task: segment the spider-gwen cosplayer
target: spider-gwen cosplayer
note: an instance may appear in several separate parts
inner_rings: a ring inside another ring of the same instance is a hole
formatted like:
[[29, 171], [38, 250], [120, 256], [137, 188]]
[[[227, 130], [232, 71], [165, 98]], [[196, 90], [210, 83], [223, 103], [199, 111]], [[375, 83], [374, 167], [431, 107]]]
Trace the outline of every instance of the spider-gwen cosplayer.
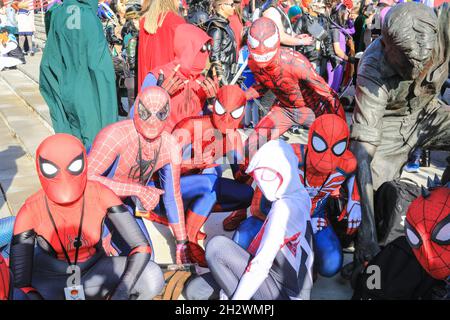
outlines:
[[[44, 140], [36, 151], [36, 165], [42, 189], [29, 197], [21, 208], [16, 218], [10, 252], [10, 266], [13, 275], [14, 297], [18, 299], [35, 299], [64, 300], [65, 290], [73, 284], [81, 287], [76, 289], [83, 291], [86, 299], [151, 299], [163, 289], [164, 281], [160, 268], [150, 260], [150, 245], [134, 219], [118, 197], [108, 188], [97, 182], [88, 180], [86, 152], [81, 142], [74, 137], [66, 134], [57, 134]], [[105, 219], [109, 220], [132, 250], [128, 256], [108, 256], [103, 249], [101, 236]], [[80, 283], [69, 283], [68, 265], [80, 267]]]
[[250, 88], [246, 93], [248, 99], [254, 99], [260, 97], [269, 89], [274, 93], [278, 101], [271, 109], [269, 113], [258, 123], [253, 134], [248, 138], [250, 157], [255, 152], [258, 135], [262, 134], [264, 129], [269, 130], [276, 129], [269, 133], [271, 139], [275, 139], [284, 133], [292, 126], [297, 124], [309, 127], [317, 116], [326, 113], [338, 114], [345, 120], [345, 114], [337, 95], [316, 72], [311, 64], [303, 55], [288, 48], [280, 47], [280, 38], [278, 29], [274, 22], [268, 18], [262, 17], [254, 22], [250, 29], [247, 42], [250, 54], [248, 63], [257, 83]]
[[[292, 146], [298, 158], [298, 173], [303, 184], [308, 192], [312, 202], [311, 215], [315, 241], [316, 264], [320, 275], [330, 277], [337, 273], [341, 268], [343, 259], [341, 247], [339, 240], [328, 221], [326, 209], [326, 204], [330, 196], [339, 196], [339, 189], [346, 180], [348, 191], [348, 203], [339, 217], [339, 221], [347, 217], [348, 221], [347, 234], [354, 234], [361, 223], [361, 212], [358, 189], [355, 180], [356, 160], [353, 154], [348, 150], [349, 130], [345, 121], [336, 115], [322, 115], [315, 120], [310, 129], [308, 145], [293, 144]], [[255, 236], [272, 205], [257, 188], [252, 203], [251, 210], [252, 216], [242, 223], [234, 236], [234, 240], [245, 249]]]
[[309, 299], [312, 286], [312, 267], [314, 258], [312, 247], [312, 229], [310, 219], [311, 202], [307, 192], [299, 179], [297, 168], [298, 161], [291, 146], [284, 141], [274, 140], [263, 145], [251, 160], [247, 173], [252, 175], [258, 186], [269, 200], [273, 202], [271, 209], [260, 231], [247, 250], [242, 248], [232, 240], [223, 236], [218, 236], [211, 239], [206, 248], [206, 259], [211, 272], [193, 279], [186, 288], [186, 295], [188, 299], [210, 299], [217, 295], [217, 291], [222, 290], [225, 295], [234, 300], [270, 300]]
[[[234, 174], [238, 173], [238, 162], [243, 159], [243, 145], [241, 137], [237, 130], [243, 117], [246, 100], [244, 92], [236, 85], [221, 87], [218, 92], [212, 115], [191, 117], [181, 121], [175, 128], [172, 134], [178, 137], [183, 137], [182, 145], [184, 152], [188, 157], [189, 166], [182, 166], [182, 176], [186, 175], [186, 179], [194, 179], [198, 182], [195, 186], [197, 192], [201, 192], [200, 198], [186, 211], [186, 224], [187, 236], [191, 244], [191, 251], [196, 250], [196, 261], [202, 266], [206, 266], [203, 249], [198, 244], [198, 240], [205, 236], [198, 232], [207, 219], [211, 211], [219, 212], [239, 210], [246, 214], [246, 208], [250, 206], [253, 195], [253, 190], [249, 185], [243, 184], [231, 179], [221, 177], [221, 167], [213, 168], [218, 170], [212, 173], [205, 173], [199, 176], [190, 176], [186, 174], [199, 173], [217, 163], [223, 163], [223, 157], [227, 158]], [[182, 184], [181, 190], [183, 198], [192, 198], [191, 194], [186, 194]], [[195, 161], [199, 157], [203, 157], [202, 161]]]

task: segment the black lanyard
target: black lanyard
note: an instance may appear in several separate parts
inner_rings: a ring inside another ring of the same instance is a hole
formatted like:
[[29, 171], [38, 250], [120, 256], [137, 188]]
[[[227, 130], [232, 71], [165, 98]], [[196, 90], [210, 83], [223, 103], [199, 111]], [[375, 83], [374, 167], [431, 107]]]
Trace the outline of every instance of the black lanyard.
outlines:
[[161, 148], [162, 144], [162, 138], [160, 139], [160, 143], [157, 151], [154, 152], [154, 159], [153, 159], [149, 161], [152, 166], [151, 170], [145, 182], [145, 172], [143, 172], [148, 170], [148, 168], [142, 169], [143, 165], [141, 143], [140, 136], [138, 140], [139, 144], [139, 176], [140, 174], [139, 180], [141, 184], [147, 186], [150, 181], [152, 177], [156, 167], [158, 161]]
[[[320, 188], [316, 194], [311, 201], [311, 203], [313, 203], [322, 190], [324, 186], [328, 180], [331, 174], [331, 171], [327, 176], [323, 183], [322, 184]], [[304, 174], [304, 175], [305, 187], [307, 183], [307, 150], [305, 153]]]
[[71, 263], [70, 258], [60, 237], [54, 220], [48, 205], [47, 197], [45, 197], [45, 202], [47, 210], [48, 213], [56, 234], [57, 236], [66, 259], [69, 265], [76, 265], [78, 260], [79, 249], [82, 245], [81, 238], [82, 228], [84, 215], [85, 203], [85, 199], [83, 194], [83, 199], [81, 215], [80, 221], [77, 238], [76, 238], [74, 242], [75, 252], [75, 259], [73, 264]]

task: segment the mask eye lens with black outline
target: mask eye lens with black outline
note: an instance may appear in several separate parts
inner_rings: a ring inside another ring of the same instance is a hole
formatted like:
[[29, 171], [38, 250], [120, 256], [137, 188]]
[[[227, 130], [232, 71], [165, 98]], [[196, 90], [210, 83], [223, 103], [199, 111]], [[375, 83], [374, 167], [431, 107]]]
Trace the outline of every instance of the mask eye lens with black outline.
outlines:
[[138, 109], [138, 114], [141, 119], [145, 121], [151, 116], [151, 112], [145, 108], [145, 107], [139, 100]]
[[321, 153], [327, 150], [328, 148], [327, 144], [323, 138], [318, 134], [314, 132], [312, 137], [312, 141], [311, 144], [313, 148], [317, 153]]
[[407, 220], [405, 220], [405, 231], [407, 240], [411, 247], [416, 249], [420, 247], [422, 244], [422, 240], [420, 236], [416, 230], [411, 226]]
[[84, 169], [84, 160], [83, 153], [82, 153], [74, 159], [69, 165], [67, 168], [68, 171], [73, 175], [78, 175], [82, 173]]
[[446, 218], [445, 218], [436, 225], [431, 235], [431, 240], [440, 245], [450, 245], [450, 213], [449, 213]]
[[225, 114], [226, 111], [220, 103], [219, 101], [216, 101], [214, 108], [214, 109], [216, 113], [216, 114], [221, 115]]
[[235, 119], [239, 119], [242, 115], [244, 111], [244, 107], [246, 106], [242, 106], [238, 108], [231, 112], [231, 116]]
[[332, 148], [333, 153], [337, 156], [341, 156], [346, 150], [347, 144], [347, 139], [343, 139], [335, 144]]
[[169, 113], [169, 105], [167, 102], [166, 105], [159, 110], [156, 114], [156, 116], [160, 121], [164, 121], [168, 117]]
[[41, 157], [39, 157], [39, 163], [40, 169], [44, 177], [48, 178], [52, 178], [56, 177], [59, 171], [59, 170], [58, 166], [50, 161], [45, 159]]

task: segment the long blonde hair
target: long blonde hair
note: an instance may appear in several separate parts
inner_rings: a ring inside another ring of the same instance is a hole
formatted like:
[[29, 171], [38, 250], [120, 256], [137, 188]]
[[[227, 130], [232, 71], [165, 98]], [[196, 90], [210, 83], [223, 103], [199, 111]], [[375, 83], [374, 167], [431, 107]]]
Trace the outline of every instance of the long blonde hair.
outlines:
[[178, 14], [178, 9], [175, 4], [174, 0], [144, 0], [142, 7], [142, 15], [145, 19], [144, 28], [147, 32], [151, 34], [155, 34], [157, 30], [162, 24], [168, 12], [173, 12]]

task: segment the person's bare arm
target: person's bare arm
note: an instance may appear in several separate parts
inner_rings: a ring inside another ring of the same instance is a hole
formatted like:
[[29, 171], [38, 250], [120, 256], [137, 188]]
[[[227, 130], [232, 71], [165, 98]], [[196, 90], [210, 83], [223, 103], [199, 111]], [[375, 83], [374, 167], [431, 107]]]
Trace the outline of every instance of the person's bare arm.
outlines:
[[337, 56], [342, 59], [346, 61], [348, 60], [348, 56], [346, 54], [341, 48], [339, 43], [333, 43], [334, 53], [335, 51], [336, 56]]
[[263, 16], [268, 18], [272, 20], [277, 25], [280, 35], [280, 41], [282, 45], [293, 46], [310, 45], [314, 42], [312, 37], [305, 37], [299, 38], [295, 36], [285, 33], [280, 14], [275, 8], [268, 8], [263, 14]]

